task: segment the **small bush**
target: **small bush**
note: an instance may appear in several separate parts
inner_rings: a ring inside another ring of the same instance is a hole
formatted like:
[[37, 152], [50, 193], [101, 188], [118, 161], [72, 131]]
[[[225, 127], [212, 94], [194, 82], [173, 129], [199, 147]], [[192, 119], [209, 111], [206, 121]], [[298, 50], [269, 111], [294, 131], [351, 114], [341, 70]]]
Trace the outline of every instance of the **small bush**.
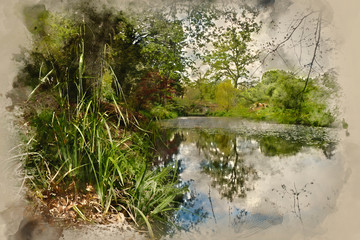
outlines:
[[162, 106], [154, 106], [150, 111], [151, 115], [157, 119], [168, 119], [175, 118], [177, 117], [177, 113], [173, 111], [169, 110], [166, 108]]

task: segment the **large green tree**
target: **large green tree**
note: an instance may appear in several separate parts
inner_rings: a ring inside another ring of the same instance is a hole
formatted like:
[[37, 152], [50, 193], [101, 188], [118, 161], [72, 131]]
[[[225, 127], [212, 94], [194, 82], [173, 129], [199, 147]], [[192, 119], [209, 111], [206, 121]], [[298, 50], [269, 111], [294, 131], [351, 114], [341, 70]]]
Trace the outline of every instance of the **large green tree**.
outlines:
[[182, 21], [174, 19], [170, 19], [170, 16], [160, 12], [149, 12], [144, 18], [140, 17], [138, 20], [137, 30], [143, 37], [140, 43], [141, 47], [142, 47], [141, 52], [145, 60], [146, 67], [159, 72], [162, 75], [168, 78], [177, 79], [184, 77], [184, 71], [186, 63], [185, 50], [185, 43], [186, 35], [183, 30]]
[[216, 27], [213, 31], [211, 45], [208, 50], [205, 51], [205, 61], [210, 67], [210, 71], [216, 79], [231, 79], [235, 88], [241, 87], [247, 87], [250, 83], [248, 66], [257, 59], [257, 52], [251, 48], [252, 36], [253, 34], [259, 32], [260, 26], [255, 20], [256, 14], [245, 10], [240, 14], [235, 11], [229, 13], [225, 13], [223, 26]]
[[251, 82], [249, 79], [249, 73], [248, 66], [257, 60], [257, 51], [252, 47], [253, 39], [253, 35], [257, 33], [260, 29], [260, 23], [257, 22], [257, 11], [242, 7], [241, 8], [232, 6], [226, 7], [219, 5], [207, 3], [205, 6], [199, 6], [191, 11], [188, 18], [189, 20], [187, 28], [190, 37], [189, 44], [193, 50], [193, 55], [200, 59], [196, 63], [207, 66], [207, 75], [215, 81], [221, 81], [227, 79], [231, 80], [235, 88], [242, 86], [247, 87]]
[[[279, 112], [278, 117], [282, 116], [283, 120], [286, 122], [320, 126], [329, 126], [335, 119], [336, 113], [336, 104], [331, 108], [329, 100], [336, 97], [337, 91], [339, 88], [336, 82], [336, 76], [332, 73], [327, 73], [315, 79], [316, 78], [305, 79], [290, 72], [278, 70], [273, 70], [265, 73], [262, 78], [262, 82], [256, 86], [254, 91], [248, 91], [250, 100], [252, 98], [256, 99], [255, 95], [261, 91], [263, 95], [263, 99], [268, 99], [270, 105], [274, 110]], [[307, 87], [304, 92], [304, 85], [307, 80]]]

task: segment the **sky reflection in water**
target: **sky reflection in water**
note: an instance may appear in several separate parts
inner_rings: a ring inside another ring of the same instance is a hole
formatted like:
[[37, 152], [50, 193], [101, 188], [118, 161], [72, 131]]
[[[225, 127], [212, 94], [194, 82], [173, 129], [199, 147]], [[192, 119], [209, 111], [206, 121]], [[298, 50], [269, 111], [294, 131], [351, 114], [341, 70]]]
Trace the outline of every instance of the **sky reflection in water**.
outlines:
[[[204, 118], [200, 119], [195, 118], [186, 120], [186, 126], [181, 125], [181, 119], [165, 123], [167, 129], [163, 130], [167, 140], [157, 146], [162, 156], [158, 164], [165, 164], [172, 161], [178, 161], [180, 165], [180, 176], [183, 183], [189, 185], [190, 192], [184, 196], [181, 210], [176, 213], [176, 221], [184, 230], [163, 238], [184, 239], [238, 239], [239, 237], [249, 239], [258, 239], [289, 238], [296, 235], [309, 236], [314, 234], [315, 227], [333, 210], [338, 193], [344, 182], [345, 177], [343, 164], [336, 149], [336, 135], [333, 130], [320, 128], [311, 128], [283, 125], [238, 121], [237, 125], [235, 119], [210, 119], [206, 123]], [[226, 126], [221, 128], [216, 126]]]

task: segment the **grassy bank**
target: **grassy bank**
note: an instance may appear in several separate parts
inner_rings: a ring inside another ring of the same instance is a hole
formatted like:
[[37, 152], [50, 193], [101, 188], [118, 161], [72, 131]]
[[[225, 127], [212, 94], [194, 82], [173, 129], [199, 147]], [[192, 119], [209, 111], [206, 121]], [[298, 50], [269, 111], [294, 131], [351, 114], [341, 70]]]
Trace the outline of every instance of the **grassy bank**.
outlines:
[[[183, 193], [183, 189], [179, 189], [175, 187], [178, 181], [176, 172], [177, 166], [169, 166], [159, 169], [153, 169], [151, 162], [156, 156], [152, 141], [155, 130], [139, 124], [135, 117], [124, 108], [119, 106], [114, 100], [112, 112], [104, 109], [104, 105], [109, 105], [95, 96], [87, 98], [79, 93], [77, 102], [71, 104], [67, 95], [61, 95], [62, 89], [60, 84], [46, 94], [47, 99], [52, 99], [52, 106], [45, 102], [46, 107], [31, 107], [41, 96], [35, 93], [28, 102], [29, 106], [25, 107], [24, 120], [28, 126], [25, 146], [23, 150], [22, 159], [29, 189], [33, 192], [33, 197], [38, 199], [46, 206], [53, 217], [64, 218], [71, 221], [81, 220], [107, 222], [108, 216], [121, 212], [139, 226], [146, 226], [153, 237], [151, 223], [155, 220], [166, 222], [166, 214], [176, 208], [175, 198]], [[67, 203], [61, 203], [62, 199], [67, 199]]]
[[[110, 223], [118, 221], [121, 214], [138, 227], [147, 229], [149, 235], [153, 238], [171, 224], [169, 216], [175, 211], [185, 189], [177, 187], [178, 181], [177, 164], [161, 167], [154, 166], [153, 161], [158, 155], [154, 146], [154, 140], [157, 136], [157, 126], [152, 121], [158, 117], [162, 118], [162, 109], [153, 108], [148, 117], [141, 113], [141, 99], [137, 98], [140, 85], [136, 86], [135, 82], [140, 80], [148, 72], [155, 71], [149, 66], [144, 67], [148, 60], [141, 57], [142, 46], [135, 44], [135, 25], [123, 13], [104, 10], [96, 11], [86, 4], [77, 9], [84, 15], [84, 19], [79, 19], [76, 15], [49, 12], [41, 4], [24, 9], [25, 18], [29, 20], [27, 25], [33, 41], [30, 49], [26, 49], [18, 56], [23, 66], [14, 85], [15, 90], [23, 87], [33, 89], [22, 105], [21, 130], [20, 134], [23, 141], [19, 148], [19, 155], [13, 157], [22, 161], [28, 199], [41, 209], [41, 214], [69, 223]], [[108, 23], [103, 29], [96, 28], [99, 21]], [[158, 99], [162, 100], [164, 96], [159, 92]], [[142, 65], [141, 70], [137, 70], [137, 64]]]

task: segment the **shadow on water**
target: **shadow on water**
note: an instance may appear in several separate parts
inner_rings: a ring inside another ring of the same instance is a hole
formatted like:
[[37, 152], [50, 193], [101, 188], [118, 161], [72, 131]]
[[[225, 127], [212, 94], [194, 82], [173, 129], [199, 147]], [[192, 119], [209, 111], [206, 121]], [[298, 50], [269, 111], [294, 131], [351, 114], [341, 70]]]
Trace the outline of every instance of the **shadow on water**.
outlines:
[[[336, 188], [341, 183], [322, 184], [332, 171], [341, 171], [341, 165], [334, 157], [336, 153], [336, 131], [331, 129], [248, 122], [241, 120], [209, 118], [181, 118], [162, 122], [163, 128], [163, 136], [157, 143], [157, 148], [160, 156], [155, 165], [160, 166], [177, 161], [182, 185], [188, 185], [190, 192], [183, 197], [181, 206], [174, 216], [176, 223], [187, 233], [202, 232], [204, 228], [213, 231], [218, 227], [228, 229], [237, 236], [249, 236], [276, 225], [282, 225], [284, 221], [290, 222], [294, 220], [296, 224], [311, 225], [309, 219], [321, 219], [332, 209], [332, 203], [326, 202], [328, 208], [321, 212], [316, 212], [316, 205], [322, 206], [332, 191], [320, 194], [320, 190]], [[167, 232], [172, 236], [178, 237], [175, 232]], [[315, 198], [321, 196], [322, 200], [318, 202]], [[297, 186], [305, 186], [298, 190]], [[322, 170], [321, 174], [315, 172]]]

